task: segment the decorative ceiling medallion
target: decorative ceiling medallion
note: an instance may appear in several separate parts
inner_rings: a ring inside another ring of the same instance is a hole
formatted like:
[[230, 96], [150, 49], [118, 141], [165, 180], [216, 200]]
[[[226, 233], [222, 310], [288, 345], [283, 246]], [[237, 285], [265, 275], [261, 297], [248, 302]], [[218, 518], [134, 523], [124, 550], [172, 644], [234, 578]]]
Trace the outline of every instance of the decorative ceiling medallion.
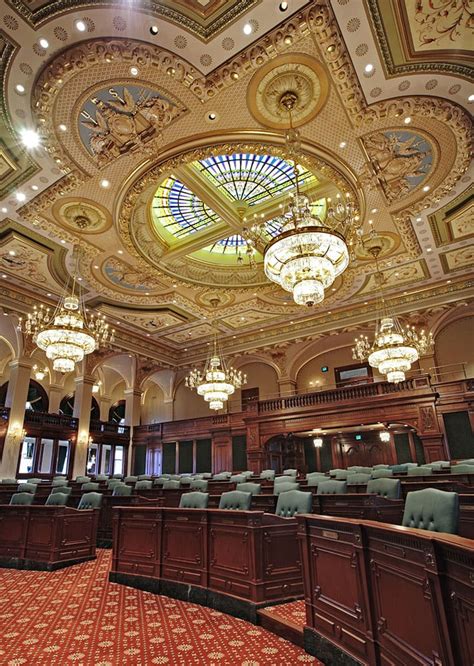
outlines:
[[110, 85], [91, 94], [81, 107], [78, 120], [80, 137], [88, 152], [96, 158], [99, 166], [131, 151], [154, 151], [162, 140], [161, 130], [181, 115], [185, 109], [161, 93], [146, 86], [134, 84], [120, 84]]
[[386, 200], [391, 203], [407, 196], [422, 185], [433, 170], [435, 154], [432, 143], [423, 135], [415, 131], [401, 130], [381, 130], [362, 137], [361, 141], [372, 166], [375, 176], [383, 191]]
[[106, 209], [95, 202], [87, 199], [83, 199], [79, 201], [72, 198], [60, 199], [54, 204], [52, 211], [55, 218], [61, 225], [78, 233], [91, 234], [102, 233], [112, 225], [112, 219], [110, 214]]
[[[386, 231], [381, 232], [377, 231], [377, 238], [381, 245], [381, 248], [379, 256], [384, 257], [394, 252], [400, 246], [401, 240], [397, 234]], [[361, 243], [355, 247], [355, 254], [357, 258], [363, 261], [373, 261], [373, 254], [370, 253], [368, 246], [364, 244], [364, 238]]]
[[[383, 287], [385, 291], [397, 288], [401, 283], [405, 285], [418, 282], [423, 280], [430, 276], [427, 265], [424, 259], [421, 259], [389, 269], [384, 269], [384, 280]], [[357, 293], [358, 296], [376, 293], [379, 288], [376, 278], [376, 274], [373, 273], [366, 277], [365, 282], [361, 289]]]
[[454, 242], [463, 240], [474, 237], [474, 187], [472, 186], [467, 190], [431, 215], [429, 215], [428, 220], [437, 246], [445, 245]]
[[444, 272], [447, 273], [464, 270], [472, 270], [472, 266], [474, 265], [474, 246], [472, 245], [465, 247], [448, 251], [439, 255]]
[[119, 319], [126, 323], [137, 327], [149, 333], [158, 333], [169, 327], [183, 324], [185, 320], [169, 309], [158, 309], [153, 311], [139, 310], [125, 310], [121, 308], [117, 308], [110, 306], [102, 306], [100, 310], [115, 319]]
[[220, 308], [227, 307], [231, 305], [235, 302], [235, 295], [230, 292], [221, 290], [217, 291], [209, 290], [196, 294], [195, 299], [196, 303], [203, 306], [209, 308], [213, 307], [213, 303], [218, 302], [218, 307]]
[[102, 264], [102, 274], [106, 279], [116, 287], [129, 291], [146, 293], [148, 291], [156, 291], [165, 289], [166, 287], [152, 276], [148, 276], [115, 257], [110, 257]]
[[249, 109], [257, 121], [263, 125], [271, 128], [280, 129], [289, 127], [288, 114], [280, 103], [281, 96], [289, 91], [297, 95], [297, 102], [292, 112], [293, 125], [297, 127], [310, 121], [320, 112], [328, 97], [329, 80], [323, 65], [310, 56], [300, 53], [293, 53], [278, 56], [259, 69], [250, 81], [247, 92], [247, 101]]

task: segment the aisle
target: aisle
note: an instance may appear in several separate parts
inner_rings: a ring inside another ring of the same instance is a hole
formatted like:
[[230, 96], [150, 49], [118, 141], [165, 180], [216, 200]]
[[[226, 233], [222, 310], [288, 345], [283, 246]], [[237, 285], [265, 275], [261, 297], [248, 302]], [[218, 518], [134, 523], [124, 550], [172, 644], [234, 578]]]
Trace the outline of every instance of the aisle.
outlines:
[[281, 666], [319, 662], [299, 648], [260, 627], [200, 606], [144, 592], [108, 582], [111, 550], [99, 550], [97, 560], [54, 572], [37, 572], [0, 569], [0, 664], [8, 666], [66, 666], [146, 666], [154, 664], [184, 665]]

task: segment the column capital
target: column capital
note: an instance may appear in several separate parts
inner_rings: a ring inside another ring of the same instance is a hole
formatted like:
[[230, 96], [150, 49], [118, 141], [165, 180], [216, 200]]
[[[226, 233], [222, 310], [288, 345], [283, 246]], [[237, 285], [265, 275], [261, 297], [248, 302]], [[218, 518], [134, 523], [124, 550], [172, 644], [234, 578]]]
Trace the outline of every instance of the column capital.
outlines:
[[28, 368], [31, 370], [36, 361], [32, 358], [28, 357], [19, 357], [18, 359], [14, 359], [9, 363], [9, 367], [12, 369], [19, 368]]
[[124, 395], [127, 396], [132, 396], [141, 397], [143, 393], [144, 392], [140, 389], [134, 388], [129, 388], [124, 390]]
[[95, 382], [95, 380], [92, 376], [86, 375], [83, 376], [74, 378], [74, 381], [76, 385], [82, 385], [80, 384], [93, 386]]

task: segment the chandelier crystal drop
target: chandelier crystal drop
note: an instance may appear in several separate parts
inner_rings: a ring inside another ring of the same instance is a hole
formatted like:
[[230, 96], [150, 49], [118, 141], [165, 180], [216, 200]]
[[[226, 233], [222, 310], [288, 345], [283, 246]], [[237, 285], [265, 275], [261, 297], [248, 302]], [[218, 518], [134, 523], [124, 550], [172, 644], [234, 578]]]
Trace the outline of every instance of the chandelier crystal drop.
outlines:
[[377, 244], [375, 233], [370, 240], [370, 251], [374, 257], [376, 262], [378, 282], [380, 290], [381, 309], [381, 315], [376, 324], [374, 342], [370, 342], [367, 335], [355, 339], [355, 345], [352, 350], [354, 360], [367, 361], [370, 366], [376, 368], [382, 375], [386, 375], [388, 383], [398, 383], [404, 381], [407, 373], [411, 368], [412, 364], [418, 360], [420, 356], [432, 350], [433, 344], [433, 338], [431, 333], [426, 333], [423, 329], [419, 332], [412, 326], [403, 327], [398, 318], [390, 314], [381, 289], [382, 275], [379, 271], [377, 259], [382, 246]]
[[228, 367], [225, 362], [224, 358], [219, 349], [217, 335], [215, 335], [213, 345], [205, 366], [202, 371], [196, 368], [190, 371], [189, 375], [185, 379], [185, 384], [188, 388], [195, 389], [199, 395], [203, 396], [204, 400], [209, 404], [210, 409], [217, 410], [223, 409], [224, 405], [228, 399], [235, 391], [247, 382], [246, 375], [232, 367]]
[[297, 153], [300, 147], [299, 132], [292, 127], [291, 111], [299, 99], [296, 94], [288, 92], [282, 95], [280, 102], [288, 111], [290, 119], [290, 128], [286, 135], [286, 151], [293, 157], [296, 188], [289, 205], [289, 212], [281, 218], [282, 226], [279, 234], [270, 241], [264, 251], [264, 271], [267, 277], [292, 294], [295, 302], [300, 305], [312, 306], [324, 300], [325, 291], [348, 266], [350, 257], [350, 248], [362, 235], [360, 219], [348, 194], [345, 203], [339, 194], [335, 206], [328, 200], [329, 205], [327, 215], [324, 221], [312, 213], [309, 198], [300, 192], [298, 180]]
[[36, 345], [46, 353], [47, 358], [53, 361], [53, 369], [64, 374], [73, 371], [76, 364], [82, 361], [86, 355], [91, 353], [104, 344], [113, 342], [114, 336], [114, 330], [110, 329], [103, 316], [95, 316], [87, 313], [82, 300], [76, 293], [76, 281], [73, 277], [71, 289], [67, 285], [63, 295], [54, 310], [42, 304], [34, 309], [24, 321], [20, 318], [19, 329], [31, 336]]

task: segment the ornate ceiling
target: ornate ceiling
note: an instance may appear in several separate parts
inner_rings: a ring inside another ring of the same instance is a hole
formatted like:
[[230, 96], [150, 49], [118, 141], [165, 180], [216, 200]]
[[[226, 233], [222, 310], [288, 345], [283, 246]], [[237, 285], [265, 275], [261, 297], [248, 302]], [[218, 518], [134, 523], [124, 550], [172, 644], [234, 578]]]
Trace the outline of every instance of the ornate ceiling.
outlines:
[[[299, 101], [293, 116], [302, 138], [298, 169], [301, 185], [313, 203], [313, 212], [325, 217], [328, 199], [349, 194], [361, 216], [365, 234], [373, 225], [383, 237], [382, 263], [387, 291], [397, 313], [410, 313], [474, 297], [472, 276], [474, 221], [471, 152], [472, 126], [472, 17], [464, 0], [413, 3], [413, 9], [393, 0], [292, 1], [283, 13], [277, 0], [210, 0], [119, 3], [5, 0], [0, 11], [3, 88], [0, 148], [0, 264], [1, 304], [6, 311], [26, 312], [37, 299], [54, 302], [73, 263], [72, 250], [78, 246], [80, 277], [89, 305], [103, 312], [117, 328], [117, 347], [149, 357], [164, 365], [182, 366], [205, 355], [214, 321], [230, 354], [274, 348], [295, 340], [365, 325], [374, 317], [375, 285], [371, 257], [359, 246], [346, 272], [336, 280], [322, 304], [310, 309], [294, 305], [290, 294], [266, 280], [261, 262], [265, 244], [278, 231], [292, 185], [293, 169], [283, 141], [288, 119], [277, 102], [284, 90], [297, 90]], [[245, 253], [245, 228], [256, 220], [263, 226], [252, 263]], [[42, 145], [28, 152], [19, 141], [23, 129], [39, 129]]]

